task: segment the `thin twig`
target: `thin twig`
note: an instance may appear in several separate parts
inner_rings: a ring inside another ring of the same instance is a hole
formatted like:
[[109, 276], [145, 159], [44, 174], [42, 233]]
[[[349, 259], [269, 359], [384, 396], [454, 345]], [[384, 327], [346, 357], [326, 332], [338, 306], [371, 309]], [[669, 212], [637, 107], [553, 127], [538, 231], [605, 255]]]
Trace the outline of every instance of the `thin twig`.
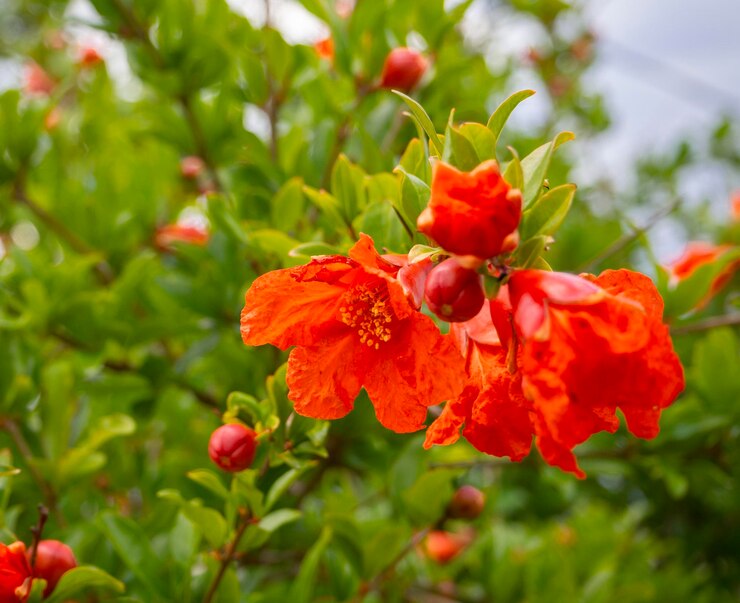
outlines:
[[632, 232], [626, 234], [616, 241], [605, 250], [592, 259], [577, 268], [575, 272], [590, 272], [606, 259], [620, 252], [634, 241], [645, 233], [662, 219], [675, 211], [681, 204], [681, 200], [676, 200], [665, 207], [660, 209], [650, 216], [644, 226], [633, 228]]
[[236, 550], [243, 535], [247, 527], [253, 522], [246, 511], [242, 511], [239, 518], [240, 523], [232, 541], [230, 542], [224, 555], [221, 559], [221, 563], [219, 569], [202, 603], [211, 603], [223, 577], [230, 564], [235, 559]]
[[51, 511], [60, 527], [66, 527], [66, 521], [58, 506], [57, 494], [50, 483], [40, 472], [33, 461], [34, 455], [28, 443], [22, 433], [15, 420], [8, 417], [2, 417], [0, 420], [0, 428], [4, 429], [9, 435], [26, 462], [31, 476], [41, 491], [47, 506]]
[[192, 135], [196, 150], [197, 155], [202, 159], [206, 166], [212, 181], [218, 191], [222, 192], [224, 188], [217, 171], [216, 166], [209, 151], [204, 132], [194, 110], [191, 97], [186, 94], [178, 96], [178, 101], [182, 109]]
[[413, 550], [421, 543], [431, 530], [431, 527], [426, 527], [413, 535], [406, 545], [390, 562], [387, 566], [368, 582], [364, 589], [358, 595], [358, 602], [363, 601], [366, 595], [373, 591], [377, 590], [382, 583], [386, 581], [395, 570], [399, 563]]
[[680, 335], [708, 330], [725, 326], [736, 326], [740, 325], [740, 313], [727, 314], [729, 315], [715, 316], [691, 323], [672, 327], [671, 334], [676, 335]]

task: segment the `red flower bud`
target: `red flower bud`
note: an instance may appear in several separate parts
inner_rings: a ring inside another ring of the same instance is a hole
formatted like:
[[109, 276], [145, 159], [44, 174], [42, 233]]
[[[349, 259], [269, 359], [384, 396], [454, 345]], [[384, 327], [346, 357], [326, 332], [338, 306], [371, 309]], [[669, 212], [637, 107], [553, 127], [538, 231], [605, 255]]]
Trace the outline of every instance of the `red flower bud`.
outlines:
[[253, 461], [256, 449], [256, 433], [252, 429], [240, 424], [226, 424], [216, 429], [211, 436], [208, 447], [208, 452], [212, 461], [222, 469], [229, 472], [236, 472], [241, 471], [249, 467]]
[[205, 167], [204, 160], [197, 156], [185, 156], [180, 163], [180, 171], [183, 178], [191, 180], [196, 179], [201, 174]]
[[401, 46], [390, 51], [385, 61], [382, 72], [380, 86], [387, 89], [396, 89], [407, 92], [414, 88], [418, 83], [426, 71], [428, 63], [422, 54], [415, 50]]
[[470, 485], [464, 485], [456, 491], [450, 503], [448, 511], [450, 517], [462, 519], [476, 519], [482, 512], [485, 505], [485, 495], [478, 489]]
[[[77, 562], [71, 548], [65, 544], [57, 540], [41, 540], [38, 544], [35, 561], [32, 571], [34, 577], [45, 579], [47, 583], [44, 593], [45, 598], [53, 591], [63, 574], [77, 566]], [[27, 552], [30, 562], [31, 556], [31, 549]]]
[[88, 68], [96, 66], [103, 62], [103, 58], [100, 54], [97, 49], [91, 46], [84, 46], [79, 49], [78, 62], [79, 66]]
[[460, 554], [467, 544], [467, 540], [458, 535], [446, 531], [438, 530], [430, 532], [427, 536], [425, 543], [425, 547], [427, 556], [434, 561], [440, 564], [446, 564]]
[[478, 273], [473, 270], [462, 267], [455, 258], [449, 258], [431, 270], [427, 278], [425, 288], [425, 300], [429, 308], [441, 319], [450, 322], [464, 322], [471, 319], [477, 315], [483, 305], [485, 297]]

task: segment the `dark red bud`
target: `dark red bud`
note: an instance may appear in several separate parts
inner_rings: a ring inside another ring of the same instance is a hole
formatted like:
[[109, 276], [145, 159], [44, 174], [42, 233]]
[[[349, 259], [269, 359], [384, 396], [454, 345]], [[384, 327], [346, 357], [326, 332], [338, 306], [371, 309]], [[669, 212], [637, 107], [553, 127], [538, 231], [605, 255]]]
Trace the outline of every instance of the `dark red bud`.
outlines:
[[[39, 541], [32, 573], [34, 577], [45, 579], [47, 583], [44, 593], [44, 597], [47, 597], [54, 589], [64, 573], [76, 567], [77, 563], [74, 554], [69, 546], [57, 540], [42, 540]], [[29, 563], [31, 559], [31, 550], [28, 551]]]
[[428, 63], [422, 54], [415, 50], [401, 46], [390, 51], [385, 61], [382, 72], [380, 86], [387, 89], [395, 89], [407, 92], [413, 89], [418, 83], [426, 71]]
[[455, 492], [449, 506], [448, 512], [450, 517], [462, 519], [476, 519], [482, 512], [485, 505], [485, 495], [478, 489], [470, 485], [464, 485]]
[[462, 267], [454, 257], [444, 261], [430, 271], [426, 281], [424, 298], [430, 310], [443, 320], [450, 322], [464, 322], [471, 319], [477, 315], [483, 305], [485, 297], [482, 287], [480, 277], [476, 271]]
[[212, 461], [224, 471], [235, 472], [241, 471], [249, 467], [253, 462], [256, 450], [256, 433], [252, 429], [240, 424], [226, 424], [216, 429], [211, 436], [208, 447], [208, 452]]
[[180, 163], [180, 170], [183, 178], [192, 180], [197, 178], [201, 174], [205, 167], [204, 160], [197, 156], [185, 156]]

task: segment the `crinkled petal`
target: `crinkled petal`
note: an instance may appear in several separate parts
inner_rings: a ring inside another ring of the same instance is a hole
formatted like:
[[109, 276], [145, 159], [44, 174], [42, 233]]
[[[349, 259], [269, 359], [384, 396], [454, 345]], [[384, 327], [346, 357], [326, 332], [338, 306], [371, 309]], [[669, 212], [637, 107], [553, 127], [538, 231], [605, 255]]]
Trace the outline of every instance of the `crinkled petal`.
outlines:
[[479, 396], [479, 388], [474, 385], [467, 385], [459, 396], [445, 405], [440, 416], [435, 419], [427, 429], [424, 448], [428, 449], [435, 445], [447, 446], [454, 443], [460, 438], [460, 430], [470, 414], [473, 402]]
[[318, 419], [339, 419], [351, 411], [361, 387], [359, 374], [361, 370], [356, 361], [354, 337], [348, 336], [328, 339], [315, 346], [299, 347], [292, 350], [289, 358], [286, 378], [289, 391], [288, 397], [294, 402], [294, 408], [298, 414]]
[[428, 407], [453, 398], [461, 391], [464, 383], [464, 361], [450, 337], [442, 335], [432, 319], [417, 312], [408, 318], [394, 336], [393, 344], [365, 352], [372, 358], [362, 364], [368, 368], [363, 377], [363, 384], [374, 406], [378, 420], [386, 427], [399, 433], [416, 431], [424, 426]]
[[[318, 341], [326, 327], [336, 322], [335, 317], [346, 287], [341, 284], [334, 284], [318, 280], [298, 280], [305, 272], [306, 266], [273, 271], [257, 278], [247, 292], [245, 298], [245, 305], [241, 313], [241, 332], [244, 343], [248, 345], [259, 345], [270, 343], [282, 349], [295, 345], [311, 345]], [[345, 274], [352, 268], [341, 263], [343, 267], [341, 274]]]

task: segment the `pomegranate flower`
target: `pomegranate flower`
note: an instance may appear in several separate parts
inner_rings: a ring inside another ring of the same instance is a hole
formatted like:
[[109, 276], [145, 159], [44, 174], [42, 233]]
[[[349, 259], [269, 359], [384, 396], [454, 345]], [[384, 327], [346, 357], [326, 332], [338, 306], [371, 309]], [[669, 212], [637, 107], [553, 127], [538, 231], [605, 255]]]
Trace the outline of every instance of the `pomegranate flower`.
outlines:
[[361, 388], [365, 388], [381, 424], [395, 432], [410, 432], [422, 428], [429, 407], [456, 396], [462, 386], [463, 360], [449, 337], [442, 335], [430, 318], [417, 311], [412, 293], [407, 294], [398, 279], [399, 266], [396, 257], [385, 259], [376, 252], [371, 237], [363, 234], [349, 252], [349, 256], [318, 256], [303, 266], [270, 272], [256, 279], [247, 292], [241, 316], [241, 331], [244, 344], [252, 345], [272, 344], [282, 349], [295, 346], [289, 356], [287, 372], [289, 395], [298, 414], [319, 419], [338, 419], [349, 413]]
[[157, 229], [155, 236], [155, 243], [158, 248], [164, 250], [169, 250], [173, 248], [174, 244], [179, 243], [189, 244], [199, 246], [205, 246], [208, 242], [210, 236], [208, 230], [202, 226], [196, 225], [188, 225], [176, 223], [163, 226]]
[[28, 95], [35, 96], [50, 96], [56, 85], [55, 81], [51, 77], [41, 66], [34, 62], [31, 62], [25, 65], [24, 74], [24, 90]]
[[[710, 264], [718, 260], [727, 252], [734, 248], [730, 245], [716, 245], [706, 242], [690, 242], [680, 257], [668, 266], [669, 273], [673, 282], [679, 282], [690, 277], [697, 269]], [[699, 303], [697, 307], [701, 308], [729, 282], [733, 275], [740, 267], [740, 261], [731, 261], [716, 277], [712, 283], [705, 297]]]
[[492, 324], [488, 300], [478, 315], [466, 323], [451, 324], [451, 332], [466, 358], [469, 377], [467, 384], [459, 396], [445, 405], [442, 413], [428, 428], [424, 445], [427, 449], [435, 445], [450, 445], [458, 440], [460, 430], [464, 424], [463, 435], [474, 447], [482, 452], [499, 457], [507, 456], [513, 461], [518, 461], [529, 454], [533, 433], [533, 428], [529, 413], [530, 403], [524, 397], [521, 386], [521, 374], [513, 375], [507, 369], [506, 350], [500, 343]]
[[447, 251], [459, 255], [470, 255], [483, 259], [491, 258], [509, 250], [507, 246], [521, 219], [521, 192], [517, 189], [511, 189], [501, 175], [497, 163], [490, 159], [469, 172], [462, 172], [441, 161], [435, 165], [429, 205], [419, 216], [417, 224], [419, 230], [433, 239]]
[[8, 545], [0, 543], [0, 601], [10, 603], [23, 602], [27, 600], [29, 594], [32, 579], [31, 568], [27, 559], [25, 544], [19, 541]]
[[[539, 450], [546, 461], [582, 478], [583, 474], [571, 450], [598, 431], [615, 432], [618, 427], [617, 407], [624, 413], [628, 428], [636, 437], [653, 438], [658, 434], [660, 412], [672, 403], [685, 386], [682, 365], [673, 349], [668, 329], [662, 322], [663, 302], [651, 280], [644, 275], [626, 270], [606, 271], [597, 277], [589, 275], [578, 276], [534, 270], [523, 270], [513, 273], [508, 284], [514, 329], [521, 346], [517, 361], [522, 377], [522, 391], [532, 405], [534, 429]], [[492, 314], [500, 314], [502, 305], [492, 303]], [[502, 324], [501, 316], [494, 316], [494, 324]]]

